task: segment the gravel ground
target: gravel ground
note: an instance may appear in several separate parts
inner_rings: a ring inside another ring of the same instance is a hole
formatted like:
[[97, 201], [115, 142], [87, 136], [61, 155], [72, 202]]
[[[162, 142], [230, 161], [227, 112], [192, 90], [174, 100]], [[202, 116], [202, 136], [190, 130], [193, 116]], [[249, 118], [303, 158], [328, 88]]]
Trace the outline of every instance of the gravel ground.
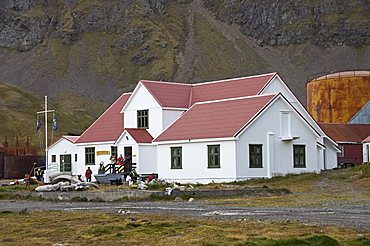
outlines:
[[306, 224], [315, 225], [331, 225], [349, 227], [366, 231], [370, 231], [370, 205], [341, 208], [309, 208], [287, 207], [233, 207], [221, 205], [212, 205], [203, 201], [186, 202], [188, 201], [176, 202], [155, 202], [151, 201], [129, 202], [106, 202], [102, 203], [90, 202], [44, 202], [22, 200], [18, 201], [0, 201], [0, 211], [20, 211], [26, 208], [29, 211], [83, 211], [96, 210], [109, 213], [132, 214], [138, 213], [149, 214], [160, 214], [181, 216], [198, 217], [217, 219], [246, 220], [250, 219], [259, 220], [282, 221], [294, 221]]

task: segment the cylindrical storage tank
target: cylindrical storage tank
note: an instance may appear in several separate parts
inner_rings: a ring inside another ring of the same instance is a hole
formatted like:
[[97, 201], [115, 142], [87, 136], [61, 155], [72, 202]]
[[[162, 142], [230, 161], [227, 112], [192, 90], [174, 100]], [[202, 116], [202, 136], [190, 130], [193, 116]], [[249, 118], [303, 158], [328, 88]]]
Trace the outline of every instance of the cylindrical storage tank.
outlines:
[[307, 95], [307, 108], [309, 112], [314, 118], [316, 121], [326, 123], [348, 123], [354, 115], [359, 112], [370, 99], [370, 71], [347, 71], [345, 72], [338, 72], [319, 77], [306, 83]]

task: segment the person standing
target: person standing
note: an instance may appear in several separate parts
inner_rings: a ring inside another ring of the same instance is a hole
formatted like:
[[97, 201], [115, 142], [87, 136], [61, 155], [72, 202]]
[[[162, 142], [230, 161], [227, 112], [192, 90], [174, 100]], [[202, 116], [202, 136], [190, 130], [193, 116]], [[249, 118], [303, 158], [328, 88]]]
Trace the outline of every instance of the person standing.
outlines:
[[117, 158], [117, 163], [119, 166], [123, 165], [124, 159], [122, 156], [122, 153], [118, 159]]
[[87, 182], [91, 182], [92, 173], [92, 169], [91, 171], [90, 167], [88, 167], [85, 173], [86, 180]]

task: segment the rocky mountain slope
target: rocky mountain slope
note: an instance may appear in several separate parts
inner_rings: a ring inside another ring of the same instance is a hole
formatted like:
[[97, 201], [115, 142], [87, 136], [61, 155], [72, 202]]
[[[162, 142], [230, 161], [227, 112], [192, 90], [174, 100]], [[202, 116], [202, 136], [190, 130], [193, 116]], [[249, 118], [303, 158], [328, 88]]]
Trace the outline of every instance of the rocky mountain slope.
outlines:
[[[110, 103], [122, 92], [132, 90], [139, 79], [166, 80], [191, 83], [275, 71], [279, 72], [300, 99], [305, 102], [304, 85], [308, 77], [317, 73], [370, 67], [370, 12], [368, 0], [319, 0], [263, 0], [259, 1], [199, 0], [116, 0], [112, 1], [92, 0], [3, 0], [0, 4], [0, 80], [20, 87], [37, 95], [42, 101], [42, 95], [47, 94], [54, 100], [62, 102], [73, 102], [77, 98], [82, 98], [87, 102], [99, 102]], [[90, 120], [100, 113], [103, 107], [87, 108], [85, 108]], [[68, 130], [74, 132], [80, 128]]]

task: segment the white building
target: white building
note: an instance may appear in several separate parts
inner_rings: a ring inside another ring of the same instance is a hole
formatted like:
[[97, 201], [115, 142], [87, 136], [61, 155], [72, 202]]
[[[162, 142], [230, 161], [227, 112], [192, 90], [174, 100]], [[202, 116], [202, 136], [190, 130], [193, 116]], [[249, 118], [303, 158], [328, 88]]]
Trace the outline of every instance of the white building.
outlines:
[[370, 163], [370, 135], [365, 139], [364, 139], [362, 143], [363, 143], [363, 162], [366, 163]]
[[327, 136], [289, 89], [277, 73], [195, 84], [186, 84], [152, 81], [140, 81], [132, 94], [124, 94], [98, 119], [89, 127], [73, 145], [77, 148], [77, 166], [72, 165], [72, 174], [83, 174], [88, 164], [95, 174], [101, 161], [107, 162], [111, 154], [132, 155], [132, 162], [136, 164], [138, 173], [157, 173], [160, 178], [185, 182], [216, 182], [237, 180], [255, 177], [269, 177], [291, 173], [315, 172], [336, 167], [337, 144]]

